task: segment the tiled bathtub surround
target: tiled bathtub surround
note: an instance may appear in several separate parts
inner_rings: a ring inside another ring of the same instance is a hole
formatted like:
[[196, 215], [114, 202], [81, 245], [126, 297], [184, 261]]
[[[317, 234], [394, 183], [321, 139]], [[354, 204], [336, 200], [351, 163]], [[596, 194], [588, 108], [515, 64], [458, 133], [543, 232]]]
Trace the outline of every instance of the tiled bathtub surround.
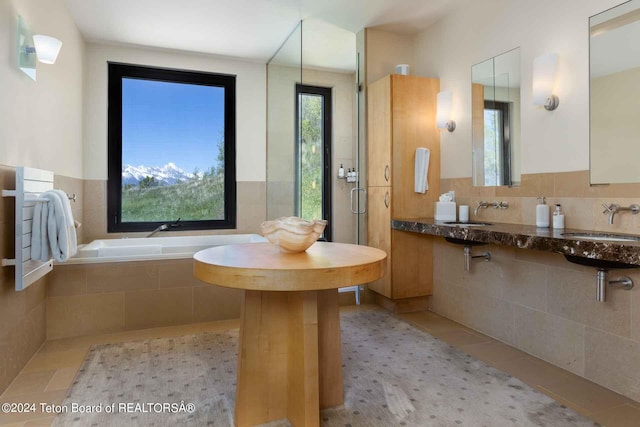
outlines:
[[[56, 265], [48, 280], [46, 306], [46, 336], [48, 340], [62, 338], [204, 322], [239, 318], [243, 291], [202, 283], [193, 276], [193, 259], [183, 259], [76, 265]], [[354, 293], [340, 293], [340, 305], [354, 304]]]
[[[474, 252], [491, 251], [492, 262], [473, 262], [470, 273], [464, 271], [462, 246], [447, 243], [441, 238], [434, 240], [434, 294], [430, 301], [430, 308], [437, 313], [460, 322], [640, 402], [640, 270], [611, 271], [611, 279], [628, 274], [637, 285], [632, 291], [609, 290], [606, 304], [595, 300], [595, 269], [571, 264], [558, 254], [491, 245], [474, 248]], [[617, 203], [624, 205], [640, 202], [640, 184], [589, 187], [587, 171], [551, 174], [524, 175], [522, 186], [517, 188], [472, 187], [470, 179], [441, 179], [441, 191], [456, 190], [458, 204], [468, 204], [473, 207], [477, 201], [507, 200], [511, 204], [508, 210], [483, 209], [474, 220], [535, 225], [536, 197], [545, 195], [549, 204], [561, 203], [566, 215], [566, 226], [572, 228], [640, 234], [640, 216], [625, 213], [616, 216], [613, 226], [609, 225], [601, 207], [601, 203]]]
[[52, 339], [82, 335], [122, 331], [235, 318], [239, 317], [241, 292], [237, 290], [204, 284], [193, 277], [193, 261], [189, 259], [176, 260], [150, 261], [85, 265], [56, 266], [51, 274], [47, 294], [47, 338]]

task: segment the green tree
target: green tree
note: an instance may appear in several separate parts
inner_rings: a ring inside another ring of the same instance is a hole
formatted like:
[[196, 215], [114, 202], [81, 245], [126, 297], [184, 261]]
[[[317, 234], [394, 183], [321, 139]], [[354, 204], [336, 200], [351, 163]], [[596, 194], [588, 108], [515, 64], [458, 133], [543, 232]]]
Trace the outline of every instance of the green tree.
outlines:
[[310, 219], [322, 219], [322, 187], [323, 183], [322, 176], [323, 169], [322, 164], [323, 108], [321, 96], [302, 94], [301, 98], [300, 131], [300, 147], [299, 152], [300, 160], [300, 179], [298, 188], [300, 199], [298, 210], [300, 217]]
[[159, 186], [158, 185], [158, 183], [153, 176], [146, 176], [146, 177], [141, 180], [140, 179], [139, 185], [140, 189], [147, 189], [155, 187]]

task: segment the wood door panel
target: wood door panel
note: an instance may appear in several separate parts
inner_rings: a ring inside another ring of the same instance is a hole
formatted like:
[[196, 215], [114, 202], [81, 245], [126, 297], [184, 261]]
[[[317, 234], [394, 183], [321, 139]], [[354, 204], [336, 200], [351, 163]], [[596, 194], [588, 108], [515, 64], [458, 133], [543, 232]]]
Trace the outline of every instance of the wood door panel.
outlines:
[[391, 208], [391, 187], [370, 187], [368, 195], [368, 245], [383, 250], [387, 253], [387, 266], [386, 275], [382, 278], [370, 283], [369, 288], [377, 292], [390, 298], [391, 296], [391, 268], [392, 264], [391, 255]]
[[391, 184], [391, 110], [391, 79], [387, 77], [368, 86], [368, 92], [367, 105], [368, 111], [367, 115], [368, 135], [368, 186], [390, 186]]
[[[430, 217], [434, 216], [434, 202], [438, 199], [440, 191], [439, 185], [440, 173], [440, 135], [436, 125], [436, 99], [439, 88], [439, 80], [431, 78], [393, 75], [392, 84], [393, 99], [392, 118], [392, 128], [393, 148], [392, 152], [393, 190], [394, 202], [392, 210], [392, 216], [398, 218], [407, 218]], [[424, 194], [414, 192], [415, 150], [420, 147], [429, 148], [430, 156], [428, 175], [429, 190]]]
[[391, 273], [392, 287], [391, 298], [398, 299], [431, 295], [433, 287], [433, 236], [396, 230], [392, 230], [392, 236], [393, 246], [391, 251], [393, 260]]

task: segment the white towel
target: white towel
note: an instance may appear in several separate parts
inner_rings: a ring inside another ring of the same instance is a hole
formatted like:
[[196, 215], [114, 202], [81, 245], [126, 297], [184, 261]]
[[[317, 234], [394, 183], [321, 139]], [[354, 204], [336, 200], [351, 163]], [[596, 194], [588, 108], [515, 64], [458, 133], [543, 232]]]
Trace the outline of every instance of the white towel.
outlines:
[[47, 230], [48, 208], [48, 202], [36, 202], [34, 210], [34, 214], [32, 222], [31, 243], [31, 259], [44, 261], [48, 261], [50, 258]]
[[38, 259], [42, 261], [47, 261], [52, 257], [57, 261], [64, 262], [77, 253], [77, 237], [70, 205], [66, 193], [59, 190], [50, 190], [39, 195], [48, 202], [40, 202], [35, 206], [32, 230], [32, 259]]
[[428, 171], [430, 156], [430, 150], [427, 148], [423, 148], [421, 147], [416, 149], [415, 158], [415, 192], [424, 194], [429, 188], [427, 179], [428, 175]]
[[66, 224], [66, 228], [68, 235], [68, 251], [69, 251], [67, 259], [77, 254], [77, 235], [75, 223], [76, 222], [73, 217], [69, 196], [64, 191], [60, 190], [52, 190], [57, 193], [61, 201], [64, 211], [64, 215]]

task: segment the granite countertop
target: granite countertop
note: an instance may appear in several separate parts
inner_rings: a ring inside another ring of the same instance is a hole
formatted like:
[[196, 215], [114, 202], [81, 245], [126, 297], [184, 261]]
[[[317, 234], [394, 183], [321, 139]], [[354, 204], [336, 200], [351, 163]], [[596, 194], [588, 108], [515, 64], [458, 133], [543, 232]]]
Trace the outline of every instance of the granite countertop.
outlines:
[[[495, 223], [485, 226], [457, 226], [447, 225], [442, 221], [436, 221], [431, 218], [421, 218], [417, 219], [392, 219], [392, 229], [411, 232], [500, 245], [512, 246], [520, 248], [560, 253], [565, 255], [637, 265], [640, 269], [640, 241], [598, 241], [581, 238], [563, 236], [562, 233], [594, 233], [594, 231], [571, 229], [538, 228], [534, 226], [514, 224]], [[620, 235], [622, 233], [611, 233]]]

